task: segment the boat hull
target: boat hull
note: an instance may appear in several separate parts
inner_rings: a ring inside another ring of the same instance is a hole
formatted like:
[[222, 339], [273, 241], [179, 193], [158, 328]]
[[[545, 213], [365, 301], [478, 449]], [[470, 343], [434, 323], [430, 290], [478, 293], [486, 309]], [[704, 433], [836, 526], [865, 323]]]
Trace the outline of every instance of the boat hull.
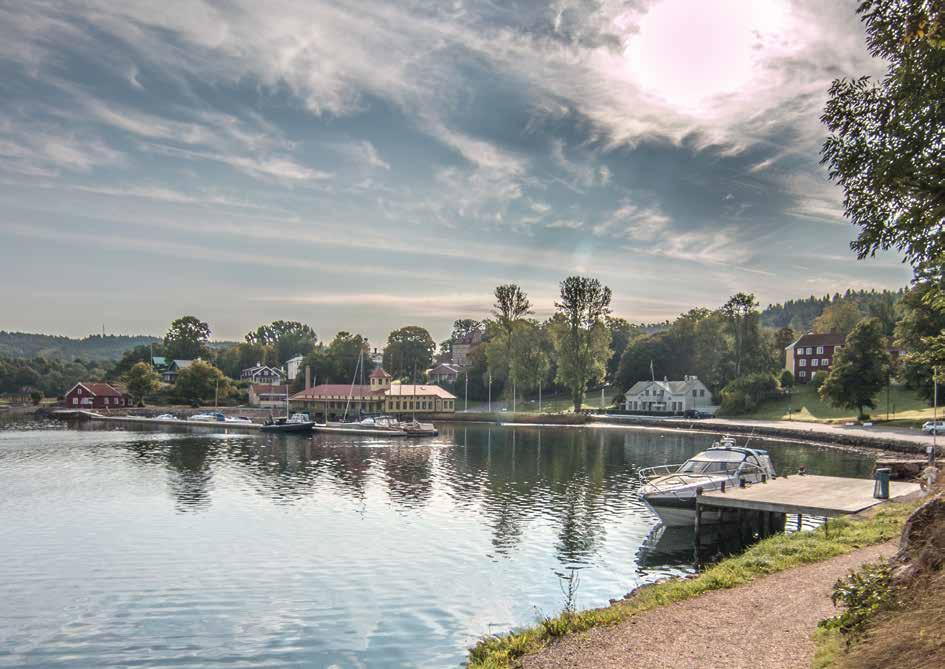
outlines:
[[[648, 507], [659, 517], [662, 524], [670, 527], [693, 526], [695, 522], [696, 502], [695, 497], [685, 497], [649, 495], [644, 495], [643, 498]], [[722, 516], [718, 511], [703, 509], [701, 522], [705, 524], [716, 524], [720, 522]]]
[[315, 425], [314, 423], [292, 423], [288, 424], [263, 425], [260, 429], [264, 432], [271, 433], [302, 434], [311, 433]]

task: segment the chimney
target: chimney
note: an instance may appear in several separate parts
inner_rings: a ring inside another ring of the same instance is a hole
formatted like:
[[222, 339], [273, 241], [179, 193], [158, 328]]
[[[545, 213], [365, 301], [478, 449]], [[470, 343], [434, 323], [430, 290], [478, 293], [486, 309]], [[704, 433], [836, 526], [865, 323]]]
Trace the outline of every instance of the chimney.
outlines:
[[307, 365], [305, 368], [305, 384], [304, 389], [306, 390], [310, 389], [311, 385], [311, 366]]

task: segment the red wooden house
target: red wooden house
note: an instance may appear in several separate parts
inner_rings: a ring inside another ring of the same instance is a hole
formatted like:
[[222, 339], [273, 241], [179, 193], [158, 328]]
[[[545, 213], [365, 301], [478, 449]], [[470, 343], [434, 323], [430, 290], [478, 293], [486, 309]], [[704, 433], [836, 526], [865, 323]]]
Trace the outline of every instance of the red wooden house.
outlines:
[[130, 397], [114, 387], [106, 383], [87, 383], [79, 382], [65, 394], [65, 407], [75, 409], [82, 409], [119, 408], [133, 405]]

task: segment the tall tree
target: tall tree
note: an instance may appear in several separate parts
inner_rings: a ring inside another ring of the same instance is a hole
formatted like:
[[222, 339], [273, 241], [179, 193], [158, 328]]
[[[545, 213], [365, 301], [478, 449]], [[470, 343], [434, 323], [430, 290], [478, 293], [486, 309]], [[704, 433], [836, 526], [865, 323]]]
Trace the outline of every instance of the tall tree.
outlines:
[[796, 334], [792, 328], [785, 326], [776, 331], [773, 338], [774, 345], [779, 367], [784, 368], [786, 364], [786, 348], [796, 340]]
[[865, 24], [868, 51], [886, 64], [886, 76], [876, 82], [868, 77], [834, 80], [822, 118], [830, 134], [822, 148], [822, 161], [829, 165], [829, 177], [843, 188], [846, 215], [860, 230], [852, 246], [861, 259], [881, 249], [898, 248], [916, 268], [928, 264], [941, 266], [945, 247], [945, 129], [945, 11], [942, 1], [882, 0], [863, 0], [857, 10]]
[[604, 378], [610, 353], [610, 333], [604, 320], [610, 314], [611, 290], [597, 280], [579, 276], [570, 276], [560, 283], [560, 298], [555, 303], [557, 312], [550, 329], [557, 359], [557, 380], [570, 390], [575, 411], [580, 411], [588, 384]]
[[860, 417], [864, 416], [864, 407], [875, 408], [875, 395], [887, 384], [890, 361], [880, 322], [875, 319], [865, 319], [856, 325], [845, 341], [843, 348], [835, 354], [832, 366], [819, 390], [821, 397], [838, 407], [856, 408]]
[[262, 325], [244, 337], [247, 343], [263, 347], [270, 347], [274, 353], [272, 364], [280, 365], [296, 355], [306, 355], [312, 352], [317, 342], [317, 336], [311, 326], [295, 321], [289, 321], [277, 320], [268, 325]]
[[418, 379], [430, 367], [436, 346], [428, 331], [420, 326], [406, 326], [390, 333], [384, 353], [384, 367], [393, 377], [412, 380], [415, 372]]
[[208, 352], [207, 346], [211, 332], [209, 325], [193, 316], [185, 316], [174, 320], [164, 338], [164, 353], [168, 358], [189, 360], [207, 356]]
[[496, 287], [494, 291], [495, 301], [493, 308], [494, 322], [496, 331], [487, 348], [487, 357], [490, 369], [499, 374], [511, 379], [512, 349], [515, 344], [516, 326], [518, 322], [526, 316], [532, 313], [531, 304], [526, 294], [521, 287], [515, 284], [504, 284]]
[[150, 362], [137, 362], [129, 371], [126, 377], [127, 389], [136, 404], [140, 405], [145, 397], [153, 393], [158, 389], [160, 378], [154, 370]]
[[753, 315], [757, 323], [757, 302], [753, 294], [739, 292], [727, 301], [721, 310], [730, 324], [734, 342], [735, 377], [741, 376], [744, 371], [743, 366], [745, 355], [751, 344], [749, 339], [754, 334], [751, 330]]
[[611, 355], [607, 364], [607, 379], [611, 381], [615, 380], [623, 354], [630, 342], [637, 329], [623, 318], [607, 316], [605, 320], [606, 324], [611, 335]]
[[925, 398], [931, 399], [933, 391], [933, 369], [945, 370], [945, 357], [942, 346], [945, 330], [945, 305], [941, 304], [942, 290], [940, 280], [934, 277], [919, 278], [901, 301], [902, 315], [895, 328], [895, 339], [897, 344], [909, 351], [901, 362], [901, 374], [906, 384]]
[[516, 385], [517, 392], [525, 393], [537, 390], [539, 386], [543, 387], [548, 376], [550, 368], [550, 362], [543, 343], [543, 332], [539, 323], [531, 319], [522, 319], [516, 324], [512, 340], [510, 368], [510, 377]]

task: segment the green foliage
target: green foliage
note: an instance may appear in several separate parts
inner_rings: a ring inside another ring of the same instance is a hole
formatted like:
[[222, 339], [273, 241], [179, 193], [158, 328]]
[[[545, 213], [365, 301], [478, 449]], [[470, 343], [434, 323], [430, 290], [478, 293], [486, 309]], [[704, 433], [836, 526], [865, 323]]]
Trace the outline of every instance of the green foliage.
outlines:
[[611, 291], [597, 280], [578, 276], [570, 276], [561, 283], [559, 300], [555, 304], [557, 312], [551, 322], [549, 329], [555, 352], [557, 367], [557, 381], [570, 390], [575, 412], [581, 409], [585, 392], [588, 384], [603, 379], [606, 372], [606, 364], [610, 357], [610, 333], [604, 320], [610, 314]]
[[136, 403], [141, 403], [144, 398], [154, 393], [160, 387], [160, 379], [150, 363], [146, 362], [137, 362], [126, 375], [126, 380], [128, 392]]
[[181, 399], [196, 404], [206, 402], [215, 398], [222, 399], [228, 396], [231, 390], [231, 382], [220, 370], [209, 363], [201, 360], [197, 360], [187, 367], [178, 372], [175, 385], [175, 394]]
[[634, 336], [641, 332], [640, 328], [631, 324], [623, 318], [607, 316], [605, 322], [611, 336], [611, 354], [607, 363], [606, 378], [612, 382], [616, 380], [622, 357]]
[[895, 328], [896, 343], [910, 352], [901, 360], [900, 374], [905, 383], [925, 398], [931, 400], [933, 392], [933, 368], [945, 368], [945, 355], [937, 354], [942, 348], [936, 343], [945, 330], [945, 309], [941, 299], [942, 291], [940, 281], [932, 277], [918, 279], [902, 300], [902, 316]]
[[785, 369], [780, 373], [779, 383], [781, 388], [786, 389], [792, 388], [795, 384], [795, 380], [793, 374], [790, 370]]
[[418, 380], [431, 365], [436, 346], [428, 331], [420, 326], [406, 326], [390, 333], [384, 353], [383, 361], [385, 370], [395, 378], [412, 379], [416, 373]]
[[819, 391], [825, 380], [827, 375], [823, 371], [819, 371], [813, 373], [810, 379], [809, 383], [814, 390]]
[[208, 324], [192, 316], [184, 316], [173, 321], [164, 339], [164, 351], [166, 356], [171, 359], [190, 360], [208, 356], [208, 343], [211, 332]]
[[835, 333], [846, 337], [860, 320], [865, 316], [856, 304], [850, 301], [839, 301], [826, 307], [822, 313], [813, 323], [814, 332], [821, 333]]
[[668, 580], [640, 589], [631, 597], [605, 608], [571, 613], [567, 611], [555, 618], [544, 620], [537, 626], [515, 631], [507, 635], [487, 637], [470, 650], [468, 666], [472, 669], [508, 669], [518, 665], [524, 655], [537, 652], [554, 640], [566, 634], [578, 633], [597, 627], [619, 624], [642, 612], [695, 597], [710, 591], [737, 587], [769, 574], [835, 557], [865, 546], [884, 542], [899, 536], [906, 518], [918, 503], [890, 504], [883, 505], [873, 516], [866, 518], [843, 518], [831, 521], [829, 535], [822, 531], [779, 534], [755, 544], [739, 555], [722, 561], [693, 578]]
[[360, 378], [355, 380], [355, 372], [361, 362], [365, 383], [374, 366], [369, 356], [369, 344], [366, 338], [358, 334], [340, 331], [327, 346], [320, 344], [302, 360], [302, 372], [294, 382], [294, 390], [301, 390], [304, 383], [304, 368], [310, 366], [313, 376], [313, 382], [317, 384], [349, 384], [354, 380], [360, 383]]
[[114, 380], [126, 376], [133, 366], [140, 362], [145, 362], [150, 364], [153, 350], [153, 355], [159, 357], [164, 355], [162, 343], [159, 341], [155, 344], [149, 344], [139, 345], [125, 351], [118, 363], [110, 370], [109, 378]]
[[79, 381], [101, 381], [105, 379], [113, 363], [98, 361], [84, 361], [80, 360], [66, 361], [59, 359], [34, 358], [30, 360], [22, 359], [10, 359], [0, 357], [0, 393], [18, 392], [24, 388], [41, 392], [47, 397], [57, 397], [62, 395]]
[[540, 384], [544, 386], [550, 370], [549, 356], [545, 345], [545, 338], [540, 325], [535, 320], [521, 320], [514, 326], [512, 340], [510, 370], [510, 376], [516, 384], [517, 391], [524, 394], [536, 390]]
[[880, 249], [898, 248], [914, 266], [940, 265], [945, 252], [945, 235], [941, 232], [945, 213], [945, 156], [941, 149], [945, 142], [945, 53], [940, 41], [944, 10], [940, 2], [913, 2], [905, 0], [864, 0], [858, 10], [865, 25], [868, 49], [886, 65], [886, 76], [875, 82], [868, 77], [834, 80], [822, 118], [830, 134], [822, 149], [822, 161], [829, 165], [829, 177], [843, 188], [846, 215], [859, 229], [858, 239], [851, 245], [860, 257], [870, 256]]
[[42, 391], [38, 390], [33, 390], [30, 394], [30, 398], [33, 404], [37, 406], [43, 401], [44, 395]]
[[[820, 297], [811, 296], [807, 298], [787, 301], [782, 304], [769, 305], [761, 314], [761, 325], [771, 328], [790, 328], [795, 333], [813, 331], [815, 321], [831, 306], [843, 304], [851, 304], [863, 315], [879, 318], [883, 324], [885, 334], [891, 335], [896, 324], [898, 303], [905, 292], [901, 289], [897, 291], [864, 291], [847, 290], [844, 294], [837, 293]], [[791, 338], [782, 348], [793, 341]]]
[[129, 349], [154, 343], [160, 343], [160, 339], [154, 337], [141, 335], [130, 336], [122, 335], [93, 335], [80, 339], [52, 335], [14, 332], [0, 331], [0, 357], [29, 359], [41, 357], [47, 360], [60, 360], [67, 361], [76, 359], [101, 363], [111, 362], [119, 359]]
[[245, 336], [246, 343], [253, 346], [258, 350], [271, 351], [271, 356], [267, 356], [269, 364], [281, 365], [291, 358], [297, 355], [305, 356], [312, 352], [317, 342], [317, 335], [310, 326], [296, 321], [289, 321], [277, 320], [268, 325], [262, 325]]
[[874, 396], [887, 384], [889, 367], [889, 357], [879, 321], [875, 319], [864, 319], [853, 330], [847, 338], [842, 349], [836, 352], [830, 371], [819, 391], [821, 397], [838, 407], [857, 408], [862, 417], [864, 407], [875, 408]]
[[779, 396], [780, 392], [778, 382], [771, 373], [756, 373], [734, 379], [722, 389], [721, 394], [722, 400], [719, 412], [726, 415], [738, 415], [750, 412], [763, 402]]
[[842, 610], [836, 615], [820, 622], [820, 627], [839, 631], [848, 645], [863, 633], [868, 623], [879, 612], [895, 605], [895, 593], [892, 580], [892, 570], [887, 561], [865, 565], [859, 570], [836, 582], [833, 588], [831, 598], [835, 606], [843, 606]]

